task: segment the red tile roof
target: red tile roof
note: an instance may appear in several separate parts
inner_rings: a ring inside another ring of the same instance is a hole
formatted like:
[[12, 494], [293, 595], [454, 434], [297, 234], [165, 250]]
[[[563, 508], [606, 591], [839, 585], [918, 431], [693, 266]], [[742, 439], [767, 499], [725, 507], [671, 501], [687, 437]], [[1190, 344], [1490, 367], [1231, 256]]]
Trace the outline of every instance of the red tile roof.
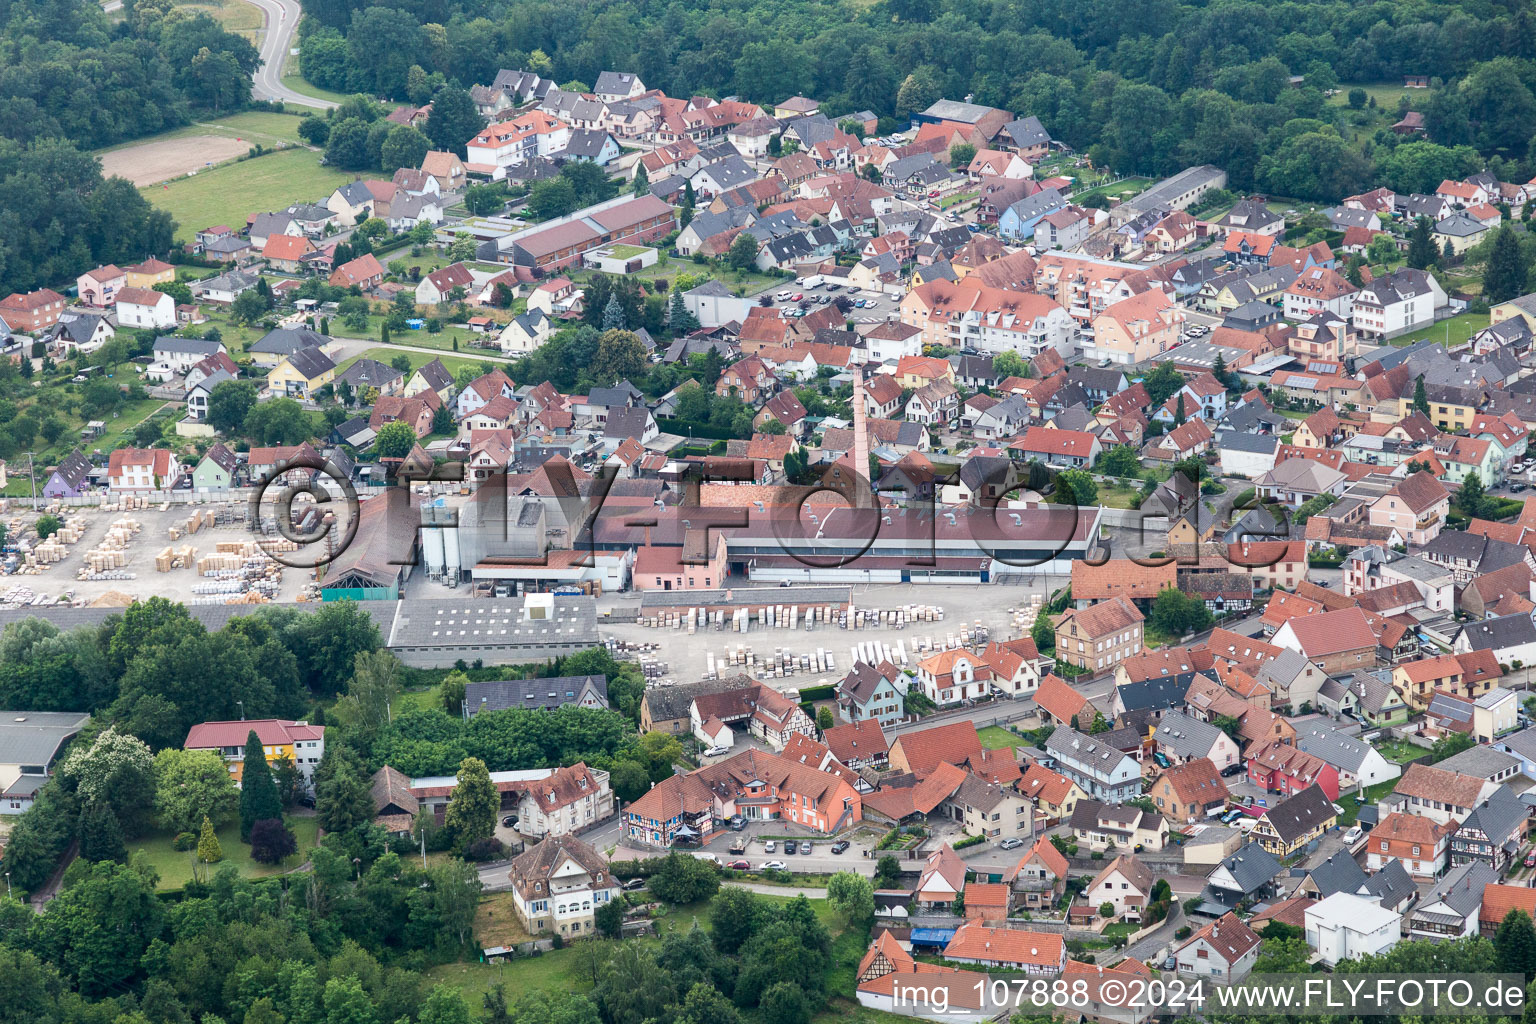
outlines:
[[233, 746], [244, 747], [250, 732], [255, 731], [260, 742], [265, 746], [276, 746], [301, 741], [323, 740], [325, 727], [304, 722], [266, 719], [262, 720], [220, 721], [199, 723], [191, 727], [184, 745], [184, 749], [210, 749]]

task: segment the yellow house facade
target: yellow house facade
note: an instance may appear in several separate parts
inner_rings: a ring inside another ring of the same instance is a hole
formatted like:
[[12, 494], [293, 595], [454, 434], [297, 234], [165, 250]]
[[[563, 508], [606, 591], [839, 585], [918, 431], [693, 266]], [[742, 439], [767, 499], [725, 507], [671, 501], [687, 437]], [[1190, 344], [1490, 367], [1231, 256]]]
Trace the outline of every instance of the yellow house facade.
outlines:
[[1489, 320], [1490, 326], [1517, 317], [1524, 319], [1528, 328], [1536, 333], [1536, 293], [1532, 293], [1491, 306]]
[[192, 727], [184, 744], [186, 750], [212, 750], [224, 759], [236, 784], [242, 781], [245, 746], [250, 733], [255, 732], [263, 750], [265, 760], [270, 764], [285, 758], [290, 759], [304, 778], [308, 780], [323, 756], [325, 727], [302, 721], [267, 719], [263, 720], [219, 721], [200, 723]]
[[125, 268], [127, 287], [151, 289], [156, 285], [173, 283], [175, 279], [175, 267], [157, 259], [151, 258], [139, 264]]
[[327, 357], [315, 350], [306, 349], [284, 359], [267, 373], [267, 385], [269, 392], [275, 395], [310, 398], [316, 390], [334, 381], [336, 365]]

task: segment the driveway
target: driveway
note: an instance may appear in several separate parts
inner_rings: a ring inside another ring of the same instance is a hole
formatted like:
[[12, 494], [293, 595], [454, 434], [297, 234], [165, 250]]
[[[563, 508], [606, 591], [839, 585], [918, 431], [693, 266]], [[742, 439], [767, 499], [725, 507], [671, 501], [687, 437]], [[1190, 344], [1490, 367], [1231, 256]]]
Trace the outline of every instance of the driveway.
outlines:
[[1160, 926], [1153, 932], [1126, 948], [1124, 955], [1139, 960], [1152, 966], [1158, 965], [1154, 962], [1163, 949], [1172, 944], [1174, 935], [1178, 928], [1185, 921], [1181, 905], [1176, 901], [1171, 904], [1169, 915]]

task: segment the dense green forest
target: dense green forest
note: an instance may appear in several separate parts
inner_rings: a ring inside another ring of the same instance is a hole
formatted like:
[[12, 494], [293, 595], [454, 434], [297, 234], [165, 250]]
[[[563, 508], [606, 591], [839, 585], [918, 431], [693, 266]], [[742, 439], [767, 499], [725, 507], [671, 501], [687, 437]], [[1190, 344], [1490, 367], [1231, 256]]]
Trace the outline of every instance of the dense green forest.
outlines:
[[125, 20], [114, 25], [95, 0], [0, 0], [0, 294], [59, 284], [100, 263], [137, 260], [169, 250], [174, 230], [168, 214], [154, 210], [128, 181], [104, 179], [90, 150], [186, 125], [199, 110], [229, 110], [249, 103], [251, 75], [260, 60], [250, 41], [226, 31], [212, 18], [172, 9], [171, 0], [127, 0]]
[[[1158, 175], [1206, 161], [1226, 167], [1235, 186], [1330, 201], [1398, 172], [1397, 163], [1458, 165], [1493, 157], [1530, 176], [1530, 144], [1536, 132], [1536, 24], [1528, 7], [1520, 3], [1178, 2], [1174, 0], [949, 0], [771, 2], [728, 0], [688, 4], [607, 0], [505, 4], [484, 0], [395, 0], [390, 4], [313, 0], [305, 5], [302, 71], [318, 85], [424, 102], [442, 80], [463, 86], [491, 81], [499, 68], [524, 68], [588, 88], [603, 69], [628, 70], [672, 95], [737, 95], [768, 104], [797, 93], [818, 97], [829, 114], [865, 109], [901, 120], [940, 97], [963, 98], [1039, 116], [1055, 137], [1117, 169]], [[1383, 130], [1356, 142], [1350, 127], [1366, 123], [1363, 111], [1325, 102], [1325, 91], [1353, 82], [1399, 81], [1406, 73], [1432, 76], [1436, 88], [1423, 98], [1433, 146], [1397, 161], [1399, 138]]]

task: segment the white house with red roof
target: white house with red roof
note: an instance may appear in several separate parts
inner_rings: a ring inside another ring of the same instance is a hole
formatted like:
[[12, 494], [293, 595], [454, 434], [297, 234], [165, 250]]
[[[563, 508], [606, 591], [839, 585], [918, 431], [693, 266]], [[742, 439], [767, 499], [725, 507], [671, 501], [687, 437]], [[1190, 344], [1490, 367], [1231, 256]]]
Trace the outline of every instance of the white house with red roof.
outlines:
[[182, 474], [182, 468], [172, 452], [166, 449], [147, 449], [126, 448], [113, 451], [109, 457], [108, 478], [109, 487], [115, 494], [136, 493], [172, 489]]
[[1208, 978], [1227, 984], [1237, 984], [1247, 977], [1257, 959], [1261, 943], [1257, 934], [1232, 913], [1228, 912], [1219, 919], [1200, 929], [1175, 951], [1178, 974], [1193, 978]]
[[1030, 427], [1023, 438], [1008, 447], [1023, 452], [1026, 458], [1037, 458], [1045, 464], [1067, 468], [1078, 468], [1090, 465], [1096, 460], [1102, 448], [1098, 437], [1088, 432], [1036, 426]]
[[170, 328], [176, 326], [175, 301], [169, 294], [149, 289], [126, 287], [116, 291], [115, 307], [120, 327], [155, 330]]
[[917, 663], [917, 681], [925, 696], [939, 706], [950, 705], [987, 696], [994, 675], [990, 665], [964, 650], [949, 650], [931, 656]]

